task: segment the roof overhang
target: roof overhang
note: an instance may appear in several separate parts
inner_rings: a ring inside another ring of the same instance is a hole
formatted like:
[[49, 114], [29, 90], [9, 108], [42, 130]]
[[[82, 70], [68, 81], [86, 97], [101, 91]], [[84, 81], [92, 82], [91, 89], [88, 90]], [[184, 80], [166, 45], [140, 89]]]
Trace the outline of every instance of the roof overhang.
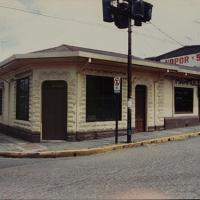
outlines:
[[[10, 66], [14, 64], [15, 62], [19, 60], [34, 59], [63, 58], [77, 57], [88, 58], [99, 60], [112, 62], [115, 63], [127, 63], [127, 58], [125, 57], [120, 57], [107, 55], [95, 53], [80, 51], [74, 51], [72, 52], [50, 52], [46, 53], [42, 52], [35, 53], [21, 54], [17, 54], [10, 57], [1, 62], [0, 63], [0, 70]], [[171, 72], [183, 73], [188, 74], [200, 75], [200, 71], [191, 69], [191, 67], [186, 68], [188, 67], [181, 68], [181, 66], [168, 64], [149, 60], [138, 58], [133, 58], [132, 63], [134, 64], [132, 65], [142, 66], [146, 68], [152, 68], [160, 70], [165, 70]]]

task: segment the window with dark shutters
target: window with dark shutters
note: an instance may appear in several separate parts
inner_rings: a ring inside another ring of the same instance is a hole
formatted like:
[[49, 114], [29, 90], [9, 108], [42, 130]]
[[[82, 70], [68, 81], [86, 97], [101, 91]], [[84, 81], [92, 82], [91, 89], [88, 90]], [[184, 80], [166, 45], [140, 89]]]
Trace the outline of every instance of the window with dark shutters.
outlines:
[[176, 114], [183, 113], [193, 113], [193, 88], [189, 88], [175, 87], [175, 112]]
[[[116, 112], [115, 103], [115, 96], [113, 86], [113, 78], [109, 77], [103, 77], [99, 76], [87, 75], [86, 78], [86, 120], [87, 122], [100, 121], [114, 121], [115, 119]], [[121, 96], [120, 94], [119, 110], [119, 114], [118, 119], [121, 120]]]
[[3, 90], [4, 89], [0, 88], [0, 115], [2, 115], [3, 105]]
[[29, 79], [27, 76], [26, 78], [18, 79], [16, 83], [16, 119], [28, 121], [29, 119]]

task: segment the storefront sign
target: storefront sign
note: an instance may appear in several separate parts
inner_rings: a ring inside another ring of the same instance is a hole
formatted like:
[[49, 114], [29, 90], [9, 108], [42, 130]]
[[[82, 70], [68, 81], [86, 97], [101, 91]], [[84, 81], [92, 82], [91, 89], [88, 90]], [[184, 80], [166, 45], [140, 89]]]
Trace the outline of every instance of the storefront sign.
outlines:
[[192, 66], [190, 67], [199, 66], [200, 68], [200, 53], [196, 53], [198, 54], [193, 54], [177, 57], [170, 58], [161, 60], [161, 62], [172, 64], [179, 65]]
[[182, 78], [178, 78], [176, 79], [175, 80], [175, 84], [182, 85], [196, 86], [200, 86], [200, 79], [190, 79]]

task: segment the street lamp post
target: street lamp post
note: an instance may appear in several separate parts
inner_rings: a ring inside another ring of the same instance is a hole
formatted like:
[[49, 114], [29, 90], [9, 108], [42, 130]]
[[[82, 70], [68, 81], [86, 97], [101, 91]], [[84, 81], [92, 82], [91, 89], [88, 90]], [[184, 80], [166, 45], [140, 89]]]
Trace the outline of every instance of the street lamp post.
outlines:
[[[128, 55], [127, 76], [127, 143], [130, 143], [132, 139], [132, 123], [131, 125], [132, 117], [132, 79], [132, 26], [132, 19], [133, 19], [135, 23], [133, 24], [136, 26], [142, 26], [142, 22], [147, 22], [151, 20], [152, 15], [152, 11], [153, 5], [142, 0], [123, 0], [121, 1], [117, 0], [102, 0], [103, 6], [103, 21], [104, 21], [109, 23], [114, 22], [117, 27], [117, 28], [122, 29], [128, 28]], [[117, 2], [117, 6], [112, 5], [113, 1]]]
[[[127, 107], [127, 143], [130, 143], [132, 139], [132, 79], [132, 59], [132, 25], [131, 12], [130, 10], [128, 21], [128, 57], [127, 74], [127, 100], [128, 98]], [[131, 0], [129, 1], [130, 9], [132, 8], [132, 2]]]

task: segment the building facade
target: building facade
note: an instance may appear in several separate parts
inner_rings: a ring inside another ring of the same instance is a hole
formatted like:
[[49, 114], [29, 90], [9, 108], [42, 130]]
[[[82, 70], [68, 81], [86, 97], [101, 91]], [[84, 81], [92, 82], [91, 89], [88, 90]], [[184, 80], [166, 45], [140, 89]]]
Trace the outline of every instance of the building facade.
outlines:
[[148, 58], [151, 60], [159, 61], [164, 63], [168, 63], [170, 64], [187, 66], [194, 67], [200, 67], [200, 45], [193, 45], [191, 46], [185, 46], [181, 48], [171, 51], [156, 57]]
[[[113, 78], [117, 76], [121, 77], [121, 89], [118, 118], [120, 134], [126, 134], [127, 120], [127, 77], [126, 73], [127, 59], [125, 55], [114, 53], [63, 45], [54, 48], [26, 54], [15, 55], [0, 63], [0, 127], [1, 131], [14, 136], [18, 136], [33, 142], [39, 142], [45, 140], [75, 140], [94, 139], [114, 135], [115, 123], [115, 95], [113, 89]], [[194, 69], [163, 63], [136, 58], [133, 58], [132, 81], [132, 128], [137, 132], [160, 130], [169, 128], [190, 126], [199, 124], [199, 108], [198, 87], [194, 84], [177, 81], [178, 79], [183, 78], [187, 80], [199, 80], [200, 72]]]

